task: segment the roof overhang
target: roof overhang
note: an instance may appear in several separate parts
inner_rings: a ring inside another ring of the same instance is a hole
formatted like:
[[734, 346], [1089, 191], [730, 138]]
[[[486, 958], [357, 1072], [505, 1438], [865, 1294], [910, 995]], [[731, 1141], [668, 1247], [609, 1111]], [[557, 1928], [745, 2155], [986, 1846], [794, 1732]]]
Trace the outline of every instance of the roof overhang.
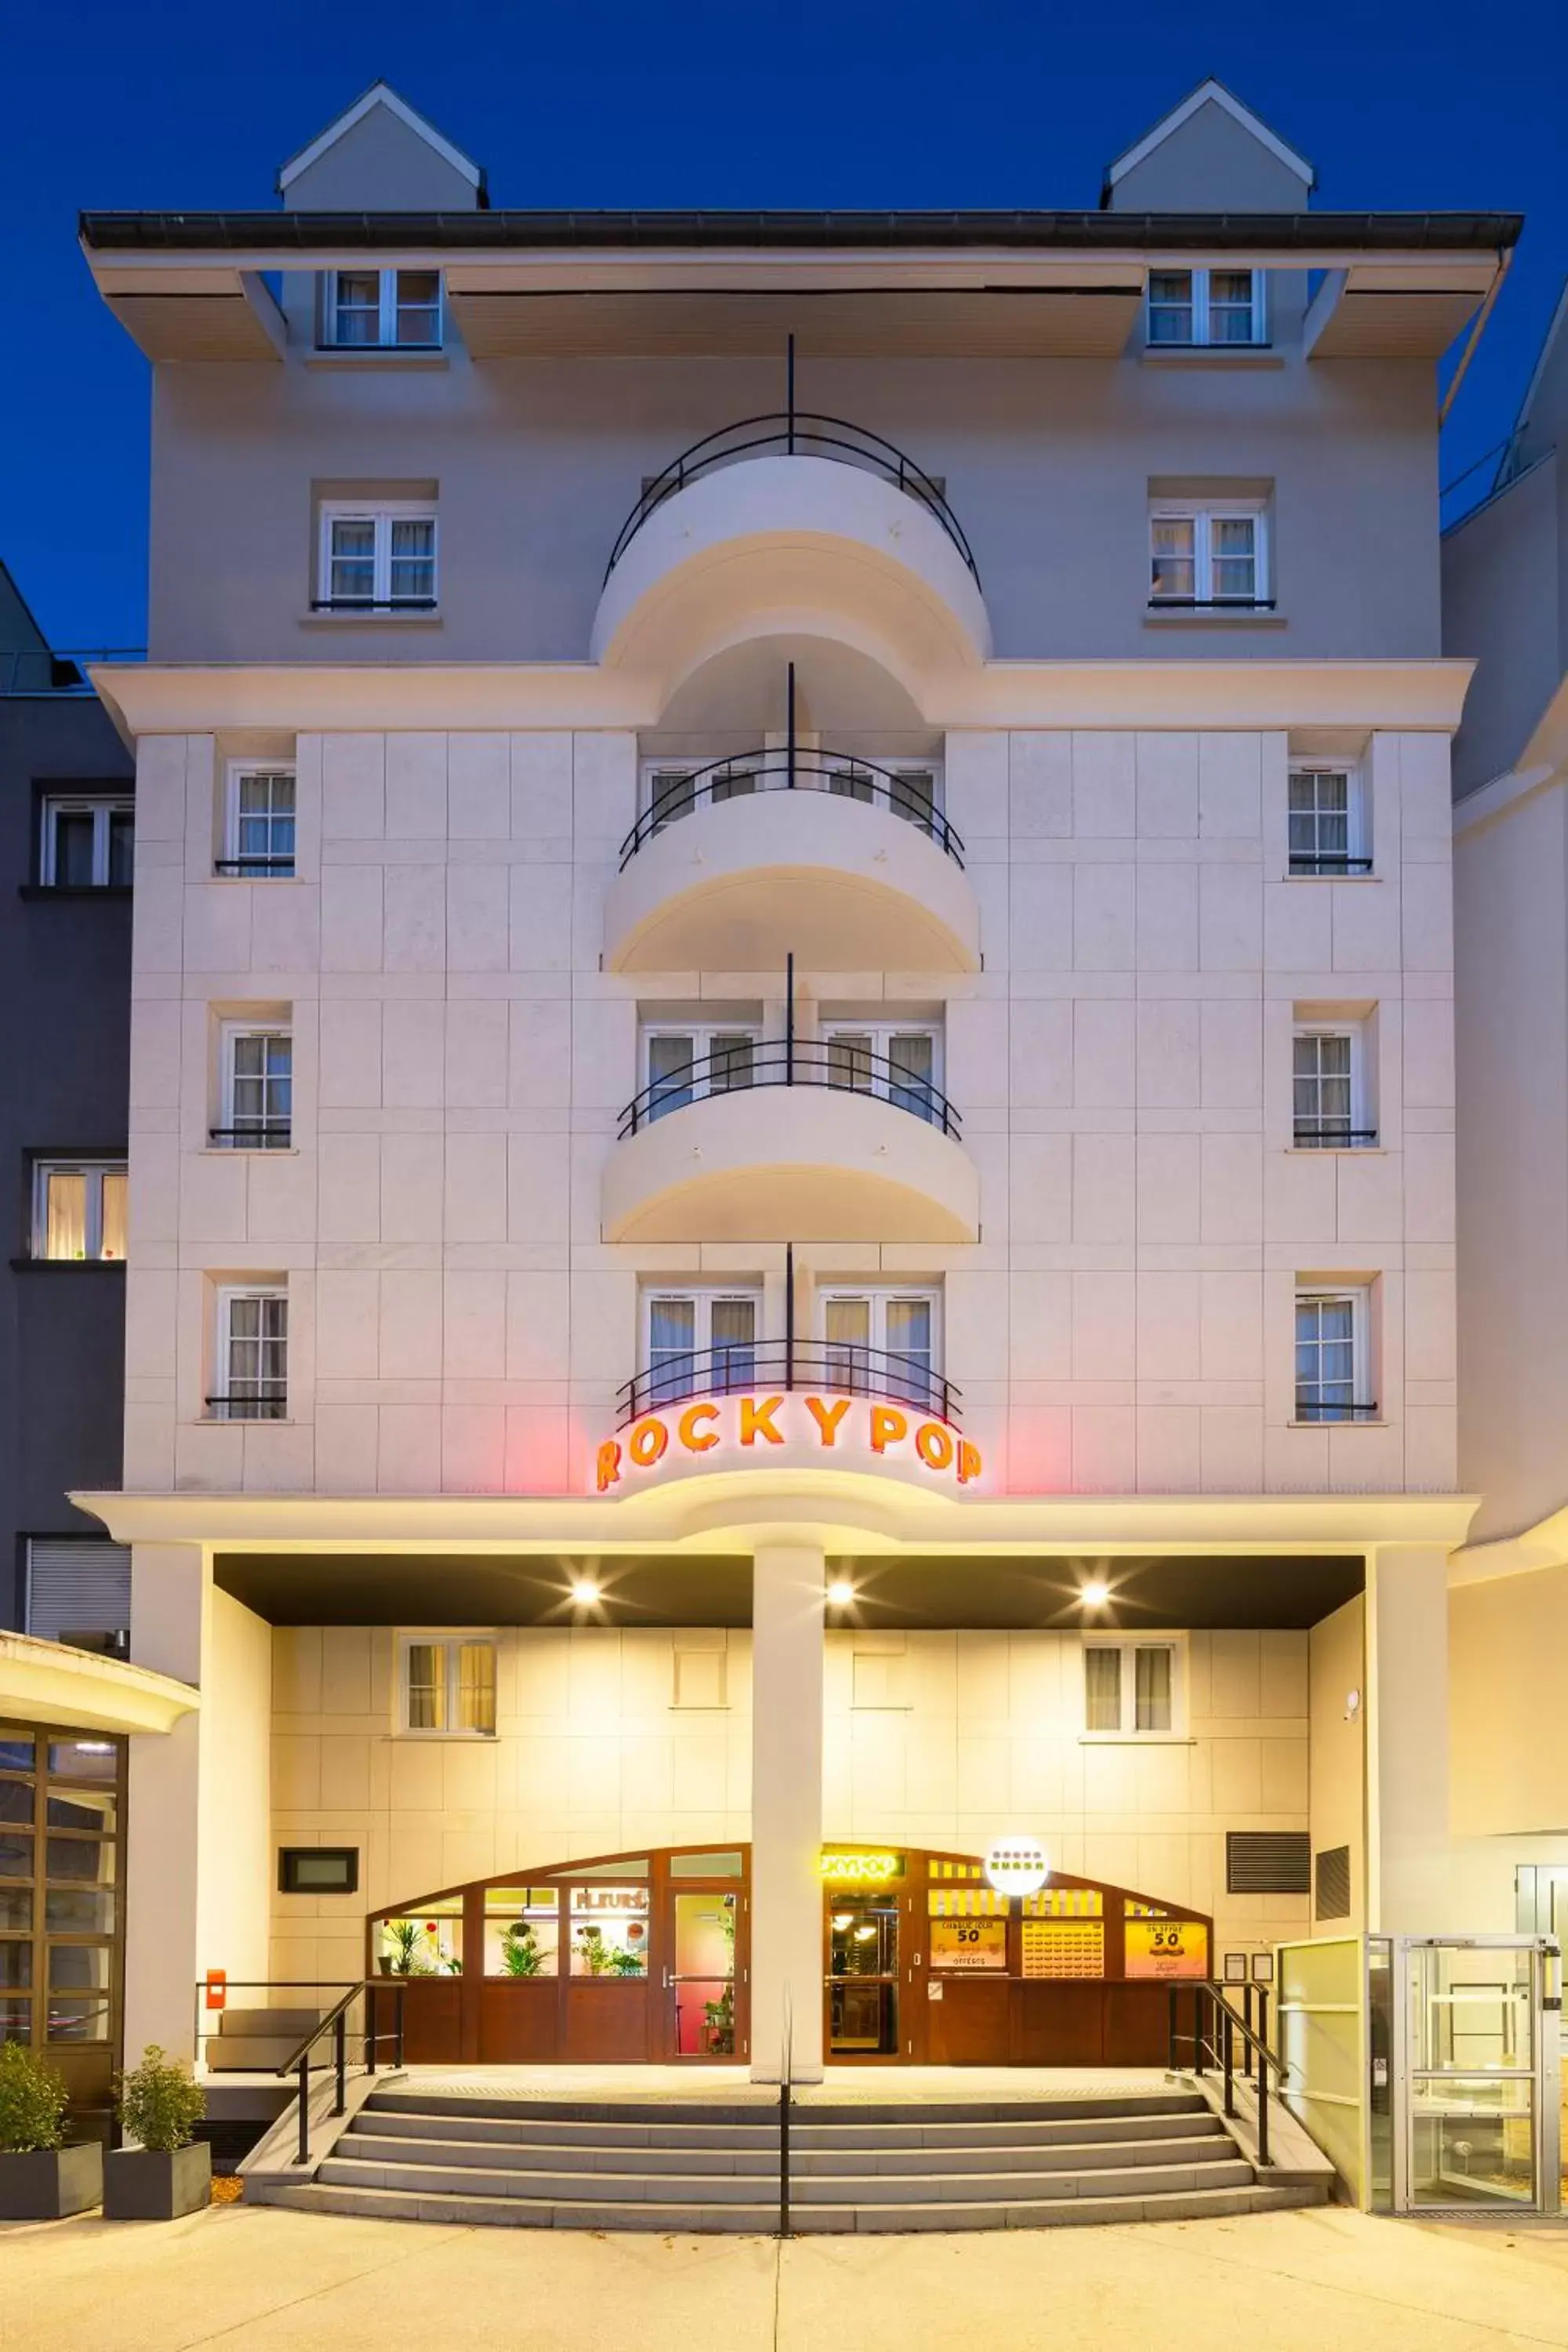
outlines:
[[15, 1633], [0, 1632], [0, 1717], [124, 1735], [169, 1732], [181, 1718], [200, 1706], [200, 1691], [177, 1680], [129, 1663]]
[[110, 310], [145, 354], [153, 361], [281, 361], [286, 346], [286, 326], [277, 303], [258, 271], [220, 259], [176, 270], [158, 267], [102, 265], [94, 268], [95, 280]]
[[1449, 254], [1439, 265], [1391, 258], [1328, 270], [1309, 311], [1302, 330], [1305, 356], [1316, 360], [1393, 359], [1437, 360], [1477, 314], [1500, 275], [1501, 256], [1486, 258]]

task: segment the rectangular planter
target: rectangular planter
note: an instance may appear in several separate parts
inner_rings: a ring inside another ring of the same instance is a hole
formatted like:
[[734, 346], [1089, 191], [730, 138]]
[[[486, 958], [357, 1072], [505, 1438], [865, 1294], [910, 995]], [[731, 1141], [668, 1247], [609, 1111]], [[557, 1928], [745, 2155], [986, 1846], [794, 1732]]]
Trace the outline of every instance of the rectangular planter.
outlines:
[[103, 2200], [105, 2218], [123, 2220], [169, 2220], [205, 2208], [210, 2200], [211, 2149], [207, 2142], [196, 2142], [171, 2153], [126, 2148], [109, 2152], [103, 2162]]
[[58, 2149], [21, 2153], [0, 2152], [0, 2220], [47, 2220], [62, 2218], [95, 2208], [101, 2202], [103, 2191], [103, 2150], [97, 2142], [65, 2146]]

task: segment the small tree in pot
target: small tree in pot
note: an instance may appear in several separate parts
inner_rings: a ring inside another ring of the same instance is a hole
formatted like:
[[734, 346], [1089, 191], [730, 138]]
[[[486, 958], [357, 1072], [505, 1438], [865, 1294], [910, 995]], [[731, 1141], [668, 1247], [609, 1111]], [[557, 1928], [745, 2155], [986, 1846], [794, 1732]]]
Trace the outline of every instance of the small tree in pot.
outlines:
[[167, 2061], [160, 2046], [149, 2044], [140, 2065], [119, 2078], [116, 2105], [122, 2129], [138, 2145], [110, 2152], [104, 2169], [104, 2208], [106, 2219], [172, 2219], [207, 2205], [210, 2197], [211, 2146], [193, 2139], [194, 2127], [205, 2115], [206, 2095], [185, 2066]]
[[58, 2219], [99, 2205], [102, 2195], [102, 2150], [97, 2143], [65, 2144], [68, 2092], [58, 2071], [21, 2042], [0, 2045], [0, 2220]]

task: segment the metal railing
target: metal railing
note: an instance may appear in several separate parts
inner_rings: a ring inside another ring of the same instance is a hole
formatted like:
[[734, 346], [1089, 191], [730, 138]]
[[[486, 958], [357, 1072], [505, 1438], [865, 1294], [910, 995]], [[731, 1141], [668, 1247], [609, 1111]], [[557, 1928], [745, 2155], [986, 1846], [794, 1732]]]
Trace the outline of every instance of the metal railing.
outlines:
[[207, 1415], [214, 1420], [231, 1421], [282, 1420], [287, 1417], [286, 1384], [280, 1381], [257, 1381], [223, 1395], [205, 1399]]
[[91, 695], [94, 690], [85, 673], [87, 666], [99, 661], [123, 662], [145, 660], [144, 646], [84, 648], [63, 651], [41, 646], [0, 650], [0, 696], [57, 694]]
[[626, 1381], [617, 1391], [617, 1428], [694, 1397], [753, 1393], [759, 1390], [809, 1391], [880, 1399], [955, 1424], [962, 1418], [961, 1392], [955, 1384], [917, 1359], [848, 1342], [786, 1340], [727, 1345], [678, 1356]]
[[384, 614], [409, 612], [432, 612], [437, 609], [437, 598], [432, 596], [419, 598], [410, 597], [389, 599], [347, 597], [310, 599], [310, 611], [315, 612]]
[[760, 793], [797, 790], [820, 793], [883, 806], [926, 835], [963, 867], [963, 842], [942, 813], [915, 789], [908, 774], [856, 755], [781, 746], [740, 753], [658, 779], [653, 801], [621, 844], [620, 870], [656, 835], [691, 814], [704, 798], [711, 804]]
[[1272, 598], [1231, 597], [1202, 599], [1156, 594], [1150, 595], [1150, 610], [1232, 611], [1244, 612], [1274, 611], [1279, 600]]
[[[1235, 2086], [1237, 2072], [1256, 2094], [1258, 2167], [1269, 2166], [1269, 2105], [1271, 2090], [1277, 2097], [1289, 2069], [1268, 2045], [1268, 1987], [1248, 1982], [1241, 1988], [1244, 2008], [1237, 2011], [1226, 1987], [1215, 1979], [1199, 1979], [1169, 1986], [1168, 2061], [1171, 2073], [1180, 2072], [1180, 2051], [1184, 2042], [1191, 2051], [1191, 2071], [1201, 2079], [1211, 2063], [1223, 2076], [1223, 2115], [1236, 2118]], [[1181, 2033], [1179, 2010], [1184, 1993], [1192, 1997], [1192, 2028], [1187, 2034]]]
[[1371, 873], [1374, 867], [1372, 856], [1338, 854], [1290, 853], [1288, 858], [1289, 873], [1293, 876], [1327, 874], [1331, 876]]
[[934, 518], [954, 546], [978, 587], [979, 576], [973, 551], [940, 483], [884, 436], [839, 417], [796, 409], [792, 404], [784, 409], [742, 419], [694, 442], [647, 483], [616, 540], [605, 573], [605, 583], [638, 530], [668, 499], [720, 467], [765, 452], [819, 457], [876, 473], [923, 508]]
[[756, 1040], [693, 1058], [679, 1070], [651, 1080], [622, 1111], [616, 1133], [623, 1140], [699, 1100], [773, 1086], [821, 1087], [881, 1099], [959, 1139], [962, 1117], [931, 1082], [908, 1071], [884, 1055], [837, 1046], [830, 1040], [800, 1041], [790, 1037], [779, 1040]]
[[1326, 1118], [1319, 1121], [1296, 1124], [1293, 1130], [1293, 1142], [1296, 1149], [1345, 1149], [1370, 1148], [1376, 1145], [1378, 1130], [1374, 1129], [1353, 1129], [1340, 1121]]
[[258, 1120], [249, 1123], [208, 1129], [209, 1143], [217, 1149], [261, 1150], [289, 1148], [291, 1139], [291, 1123], [287, 1120]]
[[[363, 2069], [373, 2074], [378, 2070], [377, 2050], [384, 2041], [393, 2044], [392, 2068], [400, 2070], [404, 2062], [404, 2004], [406, 1984], [395, 1978], [378, 1977], [346, 1985], [316, 1980], [223, 1979], [223, 1996], [237, 1991], [339, 1993], [335, 2002], [273, 2072], [281, 2079], [293, 2073], [298, 2084], [298, 2163], [307, 2165], [310, 2159], [310, 2081], [312, 2053], [325, 2034], [331, 2032], [333, 2044], [331, 2063], [335, 2078], [332, 2116], [346, 2113], [348, 2011], [360, 1996], [367, 1996], [363, 2040]], [[203, 2021], [213, 1989], [213, 1980], [203, 1979], [196, 1983], [196, 2044], [222, 2037], [205, 2031]], [[395, 2001], [394, 2024], [388, 2031], [377, 2032], [375, 2025], [375, 1996], [391, 1991]]]
[[291, 853], [264, 854], [215, 860], [214, 871], [218, 875], [246, 878], [291, 878], [295, 871], [296, 856]]
[[1381, 1407], [1376, 1402], [1337, 1401], [1304, 1396], [1298, 1391], [1295, 1406], [1295, 1416], [1298, 1421], [1329, 1423], [1376, 1420]]

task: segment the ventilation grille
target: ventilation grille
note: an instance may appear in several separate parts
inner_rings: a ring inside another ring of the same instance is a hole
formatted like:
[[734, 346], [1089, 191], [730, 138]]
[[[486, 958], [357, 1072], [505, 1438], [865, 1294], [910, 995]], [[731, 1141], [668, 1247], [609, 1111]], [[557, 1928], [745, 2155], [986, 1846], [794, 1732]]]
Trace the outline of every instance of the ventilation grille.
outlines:
[[1309, 1833], [1303, 1832], [1228, 1832], [1226, 1838], [1226, 1887], [1229, 1894], [1305, 1895], [1310, 1891], [1310, 1853]]
[[128, 1633], [131, 1620], [131, 1548], [103, 1539], [33, 1538], [27, 1542], [26, 1632], [38, 1638], [57, 1640], [90, 1639], [96, 1643]]
[[1320, 1851], [1315, 1857], [1315, 1884], [1314, 1914], [1318, 1921], [1343, 1919], [1351, 1916], [1351, 1857], [1349, 1845], [1344, 1845], [1332, 1849]]

